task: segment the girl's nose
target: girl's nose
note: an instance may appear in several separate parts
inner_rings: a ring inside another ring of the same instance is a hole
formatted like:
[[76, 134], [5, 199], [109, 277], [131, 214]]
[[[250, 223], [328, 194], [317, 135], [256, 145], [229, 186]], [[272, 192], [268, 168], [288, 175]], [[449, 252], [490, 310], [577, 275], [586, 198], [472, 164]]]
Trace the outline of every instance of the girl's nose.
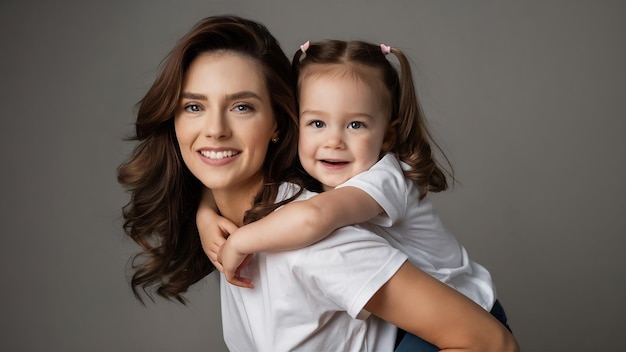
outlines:
[[332, 130], [334, 129], [329, 129], [327, 132], [325, 140], [325, 147], [330, 148], [337, 149], [345, 147], [342, 131]]

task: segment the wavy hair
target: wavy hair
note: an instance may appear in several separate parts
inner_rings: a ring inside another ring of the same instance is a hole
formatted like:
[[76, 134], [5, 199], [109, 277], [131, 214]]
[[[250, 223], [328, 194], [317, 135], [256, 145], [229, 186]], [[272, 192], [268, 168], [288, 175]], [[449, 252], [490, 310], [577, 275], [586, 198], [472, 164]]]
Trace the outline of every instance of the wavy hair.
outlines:
[[[452, 168], [449, 161], [432, 137], [426, 126], [426, 120], [415, 90], [410, 64], [406, 56], [398, 48], [391, 48], [390, 52], [398, 59], [400, 66], [400, 75], [382, 51], [381, 46], [361, 41], [327, 40], [313, 43], [303, 52], [301, 48], [293, 55], [292, 68], [299, 85], [306, 77], [341, 72], [351, 74], [370, 86], [382, 100], [382, 106], [388, 109], [391, 117], [381, 153], [392, 152], [412, 168], [404, 173], [417, 184], [420, 190], [420, 198], [424, 198], [429, 191], [436, 192], [446, 190], [448, 186], [446, 175], [452, 176]], [[450, 172], [437, 162], [433, 154], [431, 145], [435, 146], [441, 153], [450, 169]]]
[[191, 63], [199, 54], [214, 51], [231, 51], [251, 57], [260, 63], [271, 99], [272, 109], [276, 120], [280, 143], [270, 143], [263, 167], [264, 185], [254, 199], [254, 206], [244, 215], [244, 223], [255, 221], [291, 199], [275, 204], [280, 183], [289, 181], [301, 184], [297, 175], [292, 171], [297, 155], [298, 118], [295, 91], [295, 82], [292, 78], [290, 64], [278, 42], [264, 26], [256, 22], [234, 16], [216, 16], [203, 19], [181, 38], [162, 63], [159, 74], [145, 96], [139, 101], [134, 135], [130, 139], [138, 142], [130, 157], [118, 167], [118, 182], [131, 193], [130, 201], [123, 207], [124, 231], [143, 249], [133, 257], [131, 287], [137, 299], [143, 302], [141, 290], [152, 300], [152, 289], [160, 296], [185, 303], [182, 293], [215, 269], [203, 251], [195, 222], [195, 216], [204, 186], [192, 175], [183, 162], [174, 131], [174, 112], [179, 103], [183, 81]]

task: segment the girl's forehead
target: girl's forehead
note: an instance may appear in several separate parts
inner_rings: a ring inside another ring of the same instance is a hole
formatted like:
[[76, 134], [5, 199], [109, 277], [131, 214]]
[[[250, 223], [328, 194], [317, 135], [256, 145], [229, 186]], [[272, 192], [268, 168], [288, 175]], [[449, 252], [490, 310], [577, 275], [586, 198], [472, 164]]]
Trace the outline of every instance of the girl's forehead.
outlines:
[[363, 78], [367, 76], [376, 75], [380, 76], [380, 71], [378, 69], [360, 64], [344, 62], [342, 63], [316, 64], [309, 64], [301, 71], [300, 80], [310, 76], [320, 76], [342, 78]]
[[343, 83], [351, 83], [357, 85], [364, 85], [377, 91], [381, 90], [382, 78], [380, 72], [375, 69], [361, 65], [347, 64], [342, 63], [338, 64], [316, 64], [307, 66], [301, 73], [299, 79], [299, 86], [309, 80], [321, 80], [340, 81]]
[[391, 101], [391, 93], [383, 80], [381, 71], [365, 65], [341, 63], [335, 64], [313, 64], [309, 65], [301, 72], [298, 83], [299, 94], [302, 93], [302, 86], [308, 82], [323, 80], [352, 84], [356, 87], [369, 89], [381, 100], [383, 104], [389, 104]]

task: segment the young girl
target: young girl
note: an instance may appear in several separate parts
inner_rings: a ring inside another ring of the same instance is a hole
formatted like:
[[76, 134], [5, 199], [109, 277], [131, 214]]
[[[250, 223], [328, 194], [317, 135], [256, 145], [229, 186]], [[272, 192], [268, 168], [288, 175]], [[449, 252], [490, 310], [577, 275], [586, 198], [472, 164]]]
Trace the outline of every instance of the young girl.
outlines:
[[[462, 293], [493, 314], [506, 326], [506, 317], [498, 302], [490, 274], [484, 267], [470, 260], [465, 249], [444, 227], [427, 196], [428, 191], [441, 191], [447, 188], [445, 173], [435, 160], [431, 151], [431, 141], [415, 91], [408, 59], [400, 50], [383, 45], [379, 46], [358, 41], [346, 42], [334, 40], [302, 45], [291, 64], [298, 75], [300, 114], [299, 159], [304, 170], [319, 182], [325, 192], [308, 200], [290, 203], [261, 220], [237, 229], [232, 226], [228, 239], [219, 236], [220, 231], [207, 231], [201, 210], [198, 215], [199, 227], [210, 236], [210, 257], [222, 270], [230, 283], [244, 287], [253, 287], [251, 280], [238, 275], [246, 257], [257, 252], [287, 250], [307, 246], [320, 240], [339, 227], [359, 223], [363, 227], [384, 237], [395, 247], [406, 253], [413, 264]], [[400, 63], [400, 77], [387, 58], [387, 54], [394, 54]]]

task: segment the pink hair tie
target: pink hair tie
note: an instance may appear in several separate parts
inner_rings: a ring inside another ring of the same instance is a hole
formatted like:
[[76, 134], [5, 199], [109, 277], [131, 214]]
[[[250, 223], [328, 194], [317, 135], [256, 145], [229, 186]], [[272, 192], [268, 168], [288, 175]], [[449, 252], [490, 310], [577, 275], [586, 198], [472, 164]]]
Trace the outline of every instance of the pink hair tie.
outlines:
[[380, 47], [383, 54], [386, 55], [390, 53], [391, 53], [391, 47], [384, 44], [380, 44]]
[[310, 41], [306, 41], [304, 44], [300, 45], [300, 51], [301, 49], [302, 53], [305, 53], [306, 52], [310, 45]]

